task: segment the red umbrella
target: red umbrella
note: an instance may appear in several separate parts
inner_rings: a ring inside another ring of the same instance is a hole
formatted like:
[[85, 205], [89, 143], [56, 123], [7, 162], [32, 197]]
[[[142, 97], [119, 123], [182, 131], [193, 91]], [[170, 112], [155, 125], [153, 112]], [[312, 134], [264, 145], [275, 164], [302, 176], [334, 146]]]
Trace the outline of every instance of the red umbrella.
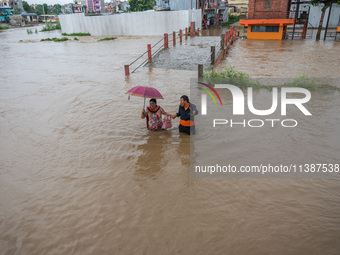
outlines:
[[160, 92], [156, 89], [151, 87], [139, 86], [137, 86], [133, 88], [126, 92], [126, 94], [142, 97], [144, 97], [144, 105], [143, 110], [145, 107], [145, 98], [151, 98], [160, 99], [164, 99]]

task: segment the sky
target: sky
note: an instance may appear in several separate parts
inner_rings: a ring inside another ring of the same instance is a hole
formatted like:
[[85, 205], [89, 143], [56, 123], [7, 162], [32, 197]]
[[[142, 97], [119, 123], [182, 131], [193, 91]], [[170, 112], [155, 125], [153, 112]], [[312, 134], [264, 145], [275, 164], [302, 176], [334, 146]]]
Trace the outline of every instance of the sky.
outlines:
[[[66, 4], [75, 2], [72, 0], [23, 0], [27, 2], [28, 2], [29, 5], [34, 4], [43, 4], [45, 3], [49, 5], [59, 4], [63, 5]], [[110, 2], [109, 0], [105, 0], [105, 2]]]

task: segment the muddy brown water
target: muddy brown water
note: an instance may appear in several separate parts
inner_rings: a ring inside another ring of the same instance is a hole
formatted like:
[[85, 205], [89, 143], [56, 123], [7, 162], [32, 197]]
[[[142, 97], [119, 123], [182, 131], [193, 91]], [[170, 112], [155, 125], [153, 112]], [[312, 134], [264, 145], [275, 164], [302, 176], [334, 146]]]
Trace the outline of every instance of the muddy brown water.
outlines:
[[[159, 100], [160, 105], [172, 113], [177, 111], [180, 95], [189, 93], [190, 78], [196, 78], [196, 71], [159, 68], [142, 68], [128, 78], [124, 77], [123, 65], [128, 64], [146, 50], [146, 43], [156, 43], [160, 37], [119, 37], [114, 41], [98, 42], [97, 38], [89, 37], [60, 43], [40, 42], [41, 38], [60, 37], [59, 32], [51, 32], [28, 35], [25, 28], [0, 31], [0, 128], [0, 254], [337, 254], [340, 250], [340, 185], [339, 178], [313, 179], [278, 178], [256, 179], [218, 179], [192, 178], [189, 171], [190, 157], [190, 137], [177, 133], [178, 118], [174, 122], [174, 128], [165, 132], [148, 132], [140, 115], [144, 99], [136, 97], [127, 98], [126, 90], [138, 85], [147, 85], [159, 89], [166, 100]], [[229, 64], [256, 77], [292, 77], [305, 73], [317, 76], [339, 78], [339, 43], [329, 41], [317, 43], [310, 41], [255, 41], [239, 40], [234, 46], [220, 68]], [[333, 161], [340, 155], [338, 122], [330, 121], [337, 109], [330, 109], [322, 119], [327, 122], [299, 138], [304, 140], [316, 137], [313, 143], [304, 142], [309, 148], [303, 156], [313, 161], [314, 152], [318, 159], [331, 148]], [[265, 139], [232, 141], [232, 155], [247, 153], [247, 163], [255, 162], [259, 155], [267, 159], [278, 156], [278, 150], [261, 151], [273, 137], [294, 148], [297, 136], [283, 134], [280, 139], [274, 133], [262, 134]], [[324, 108], [333, 106], [334, 95], [321, 94], [314, 109], [322, 116]], [[226, 157], [229, 151], [217, 151], [217, 156]], [[255, 141], [257, 150], [248, 149]]]

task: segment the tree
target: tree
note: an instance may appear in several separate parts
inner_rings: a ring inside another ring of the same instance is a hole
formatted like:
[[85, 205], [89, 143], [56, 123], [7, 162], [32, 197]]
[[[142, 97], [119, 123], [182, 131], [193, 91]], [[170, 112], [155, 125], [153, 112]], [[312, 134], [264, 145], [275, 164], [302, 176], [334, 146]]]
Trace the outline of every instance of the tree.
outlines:
[[13, 13], [16, 14], [21, 14], [22, 10], [23, 9], [21, 9], [17, 7], [15, 8], [14, 9]]
[[32, 12], [31, 9], [30, 5], [25, 1], [22, 2], [24, 10], [28, 13]]
[[52, 11], [52, 13], [56, 14], [60, 14], [61, 12], [61, 5], [59, 4], [54, 4]]
[[49, 14], [50, 13], [48, 5], [45, 3], [43, 5], [44, 14]]
[[340, 0], [312, 0], [313, 7], [314, 6], [320, 6], [318, 5], [323, 4], [323, 6], [321, 10], [322, 12], [321, 16], [317, 33], [316, 38], [316, 40], [320, 40], [321, 30], [322, 30], [322, 26], [324, 19], [326, 10], [334, 3], [336, 3], [340, 4]]
[[129, 10], [133, 12], [136, 11], [143, 11], [153, 9], [153, 8], [155, 4], [155, 0], [129, 0], [128, 2], [130, 6]]
[[39, 15], [45, 14], [43, 12], [43, 5], [39, 4], [38, 4], [35, 9], [35, 12]]

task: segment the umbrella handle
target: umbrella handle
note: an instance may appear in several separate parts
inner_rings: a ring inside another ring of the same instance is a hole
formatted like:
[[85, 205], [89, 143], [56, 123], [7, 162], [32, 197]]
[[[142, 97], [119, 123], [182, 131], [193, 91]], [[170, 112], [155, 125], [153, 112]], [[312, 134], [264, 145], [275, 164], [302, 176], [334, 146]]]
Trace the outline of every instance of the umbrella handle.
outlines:
[[144, 102], [143, 109], [145, 109], [145, 102], [146, 98], [144, 96]]

